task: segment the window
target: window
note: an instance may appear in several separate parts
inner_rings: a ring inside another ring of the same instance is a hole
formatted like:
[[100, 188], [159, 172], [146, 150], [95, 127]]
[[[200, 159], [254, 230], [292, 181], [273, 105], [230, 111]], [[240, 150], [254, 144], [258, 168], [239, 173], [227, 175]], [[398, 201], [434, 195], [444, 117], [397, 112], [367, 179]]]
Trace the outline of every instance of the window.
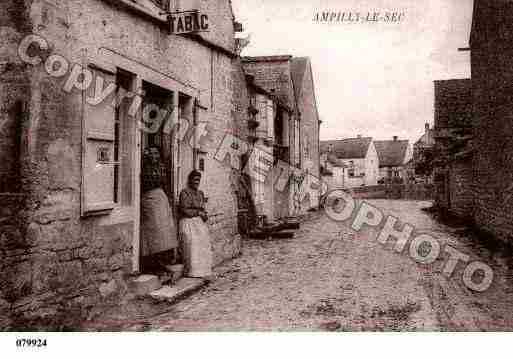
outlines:
[[351, 177], [355, 177], [355, 170], [354, 161], [349, 161], [348, 176]]
[[[119, 173], [115, 154], [119, 147], [118, 135], [119, 137], [119, 129], [116, 124], [116, 109], [110, 105], [112, 101], [106, 100], [96, 106], [86, 103], [83, 116], [84, 140], [83, 179], [83, 193], [82, 214], [99, 213], [113, 209], [117, 198], [117, 186], [115, 178]], [[107, 85], [117, 82], [115, 72], [92, 67], [93, 78], [97, 81], [101, 77]], [[91, 86], [87, 97], [94, 97], [95, 86]]]
[[267, 112], [267, 135], [270, 139], [274, 137], [274, 106], [273, 101], [269, 99], [267, 102], [266, 108]]
[[[83, 216], [104, 214], [117, 207], [133, 205], [132, 151], [134, 147], [132, 134], [135, 130], [136, 122], [128, 120], [128, 111], [131, 104], [130, 99], [125, 99], [113, 106], [114, 98], [123, 98], [123, 92], [130, 91], [132, 87], [133, 75], [118, 69], [104, 69], [91, 64], [90, 69], [96, 82], [100, 77], [104, 82], [104, 89], [111, 85], [115, 89], [110, 96], [99, 104], [89, 104], [86, 100], [83, 117], [83, 149], [84, 153], [82, 165], [82, 200], [81, 211]], [[87, 92], [87, 98], [94, 98], [95, 86], [91, 86]]]
[[200, 158], [199, 161], [199, 171], [204, 172], [205, 170], [205, 160], [204, 158]]
[[301, 133], [300, 128], [300, 121], [297, 119], [295, 119], [294, 124], [294, 157], [295, 163], [297, 168], [301, 167], [300, 138]]
[[[132, 152], [135, 144], [133, 134], [135, 131], [136, 122], [129, 118], [128, 113], [130, 107], [132, 103], [130, 99], [125, 99], [116, 107], [115, 136], [115, 151], [114, 156], [115, 168], [115, 184], [114, 189], [115, 199], [115, 203], [122, 206], [129, 206], [133, 205], [132, 188], [133, 183], [132, 178], [133, 165], [132, 162]], [[116, 82], [118, 87], [118, 91], [131, 91], [134, 78], [133, 74], [118, 69], [116, 76]]]
[[258, 95], [257, 100], [257, 105], [258, 111], [257, 119], [260, 124], [257, 131], [262, 136], [269, 138], [274, 138], [274, 104], [272, 100], [263, 95]]

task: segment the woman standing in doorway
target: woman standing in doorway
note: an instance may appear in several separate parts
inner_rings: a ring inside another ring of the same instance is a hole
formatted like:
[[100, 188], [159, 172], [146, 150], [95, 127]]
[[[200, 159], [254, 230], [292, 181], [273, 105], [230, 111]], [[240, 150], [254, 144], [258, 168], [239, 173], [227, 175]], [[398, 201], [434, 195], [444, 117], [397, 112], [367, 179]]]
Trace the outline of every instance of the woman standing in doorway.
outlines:
[[198, 277], [210, 279], [212, 275], [212, 265], [213, 261], [212, 254], [212, 245], [209, 230], [207, 225], [208, 215], [205, 209], [205, 197], [202, 191], [199, 190], [201, 179], [201, 173], [195, 170], [189, 174], [187, 188], [182, 190], [179, 197], [180, 225], [180, 233], [184, 250], [184, 257], [185, 263], [189, 277]]

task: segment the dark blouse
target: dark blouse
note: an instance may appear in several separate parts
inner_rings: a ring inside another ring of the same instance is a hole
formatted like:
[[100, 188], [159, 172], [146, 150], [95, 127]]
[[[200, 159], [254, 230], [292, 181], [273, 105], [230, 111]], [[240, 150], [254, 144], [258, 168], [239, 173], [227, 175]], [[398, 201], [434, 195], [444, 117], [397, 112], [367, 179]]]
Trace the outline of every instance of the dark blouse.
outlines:
[[181, 191], [179, 198], [179, 212], [181, 218], [191, 218], [198, 217], [201, 211], [205, 209], [205, 197], [203, 192], [199, 190], [194, 190], [190, 188], [186, 188]]

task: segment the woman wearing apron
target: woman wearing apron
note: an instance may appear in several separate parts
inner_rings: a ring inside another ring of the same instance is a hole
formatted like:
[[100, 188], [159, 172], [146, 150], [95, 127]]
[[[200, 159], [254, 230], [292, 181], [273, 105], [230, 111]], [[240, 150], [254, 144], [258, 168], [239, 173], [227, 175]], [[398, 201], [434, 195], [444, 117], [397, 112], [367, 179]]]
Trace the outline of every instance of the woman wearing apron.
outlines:
[[194, 170], [189, 174], [187, 188], [182, 190], [179, 197], [180, 227], [180, 233], [184, 251], [184, 259], [188, 277], [211, 279], [213, 262], [212, 247], [209, 229], [206, 223], [208, 219], [208, 215], [205, 209], [205, 196], [199, 189], [201, 178], [201, 173]]

